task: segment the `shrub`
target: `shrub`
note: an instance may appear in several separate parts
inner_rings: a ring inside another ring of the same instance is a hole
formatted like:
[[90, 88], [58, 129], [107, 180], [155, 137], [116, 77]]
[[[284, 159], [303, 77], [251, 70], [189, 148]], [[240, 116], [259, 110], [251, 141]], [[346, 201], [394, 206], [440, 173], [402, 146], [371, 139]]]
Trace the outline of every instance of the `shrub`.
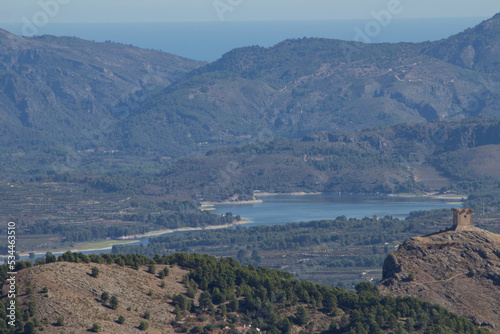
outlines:
[[61, 315], [57, 320], [56, 325], [59, 326], [64, 326], [64, 319]]
[[197, 326], [193, 327], [190, 331], [190, 333], [198, 333], [202, 332], [202, 328], [200, 326]]
[[99, 332], [100, 331], [100, 327], [99, 323], [95, 322], [92, 327], [91, 331], [95, 332]]
[[139, 327], [138, 326], [139, 330], [147, 330], [149, 326], [149, 323], [147, 321], [143, 320], [142, 322], [141, 320]]

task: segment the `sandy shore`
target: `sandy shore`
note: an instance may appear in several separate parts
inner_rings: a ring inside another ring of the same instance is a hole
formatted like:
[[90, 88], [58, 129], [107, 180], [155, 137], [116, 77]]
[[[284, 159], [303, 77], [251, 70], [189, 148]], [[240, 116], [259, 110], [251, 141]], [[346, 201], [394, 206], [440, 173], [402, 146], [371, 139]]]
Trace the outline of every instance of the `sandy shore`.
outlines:
[[260, 199], [252, 199], [254, 200], [238, 201], [231, 201], [211, 202], [201, 202], [201, 206], [200, 210], [214, 210], [213, 206], [216, 205], [231, 205], [250, 204], [255, 204], [264, 202]]
[[[100, 241], [85, 243], [89, 246], [81, 247], [77, 246], [57, 249], [53, 250], [48, 250], [52, 253], [57, 254], [69, 251], [73, 252], [94, 251], [110, 251], [114, 245], [123, 245], [133, 243], [142, 238], [157, 236], [179, 232], [184, 232], [206, 230], [211, 230], [228, 228], [253, 222], [243, 217], [240, 221], [229, 224], [200, 227], [187, 227], [175, 229], [167, 229], [153, 231], [142, 234], [137, 234], [124, 237], [117, 239]], [[36, 256], [45, 255], [48, 251], [39, 252], [34, 252]], [[100, 243], [109, 243], [109, 246], [103, 247], [96, 246]], [[21, 256], [29, 256], [29, 252], [23, 252], [18, 254]]]
[[126, 240], [135, 239], [135, 240], [147, 237], [157, 236], [165, 234], [169, 234], [177, 232], [199, 231], [200, 230], [209, 230], [227, 228], [252, 222], [248, 219], [242, 218], [240, 221], [231, 223], [232, 224], [217, 225], [201, 227], [186, 227], [175, 229], [169, 229], [159, 230], [148, 232], [143, 234], [139, 234], [127, 236], [121, 238], [118, 240]]
[[231, 201], [231, 200], [216, 202], [201, 202], [201, 210], [215, 210], [214, 205], [229, 205], [250, 204], [255, 204], [264, 202], [258, 197], [279, 196], [291, 196], [314, 195], [319, 195], [323, 193], [319, 192], [302, 192], [280, 193], [264, 192], [258, 191], [254, 191], [253, 195], [254, 199], [250, 200], [238, 201]]
[[259, 197], [276, 196], [295, 196], [314, 195], [320, 195], [324, 193], [319, 192], [299, 192], [283, 193], [279, 193], [265, 192], [255, 191], [254, 194], [255, 197]]
[[460, 201], [466, 199], [467, 199], [468, 195], [450, 194], [440, 194], [436, 192], [437, 193], [416, 194], [388, 194], [388, 196], [395, 197], [427, 197], [437, 199], [451, 200]]

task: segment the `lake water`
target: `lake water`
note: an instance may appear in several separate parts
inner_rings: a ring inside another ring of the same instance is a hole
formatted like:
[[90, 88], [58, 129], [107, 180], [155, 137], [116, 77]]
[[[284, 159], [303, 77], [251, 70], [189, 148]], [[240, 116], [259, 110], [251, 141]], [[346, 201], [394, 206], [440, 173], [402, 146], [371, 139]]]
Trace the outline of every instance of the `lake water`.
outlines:
[[[426, 197], [401, 197], [379, 196], [345, 195], [331, 194], [319, 194], [315, 195], [283, 195], [262, 197], [263, 203], [247, 204], [233, 204], [215, 205], [214, 213], [223, 214], [229, 212], [248, 219], [252, 222], [243, 226], [269, 225], [286, 224], [285, 223], [326, 219], [332, 219], [344, 215], [348, 218], [360, 218], [376, 216], [381, 217], [388, 215], [403, 219], [412, 211], [459, 207], [462, 205], [456, 201], [435, 199]], [[92, 251], [84, 251], [83, 254], [100, 253], [109, 253], [111, 250], [96, 250]], [[145, 237], [131, 244], [148, 244], [149, 238]], [[24, 260], [29, 257], [20, 257]], [[54, 253], [55, 256], [62, 253]]]
[[216, 205], [213, 212], [221, 214], [228, 212], [245, 217], [253, 222], [244, 226], [285, 224], [291, 222], [307, 221], [325, 219], [332, 219], [344, 215], [348, 218], [359, 218], [376, 216], [381, 217], [388, 215], [404, 219], [412, 211], [459, 207], [462, 204], [451, 200], [444, 200], [425, 197], [401, 197], [379, 196], [342, 195], [334, 194], [321, 194], [317, 195], [285, 195], [262, 197], [263, 202], [254, 204], [232, 204]]

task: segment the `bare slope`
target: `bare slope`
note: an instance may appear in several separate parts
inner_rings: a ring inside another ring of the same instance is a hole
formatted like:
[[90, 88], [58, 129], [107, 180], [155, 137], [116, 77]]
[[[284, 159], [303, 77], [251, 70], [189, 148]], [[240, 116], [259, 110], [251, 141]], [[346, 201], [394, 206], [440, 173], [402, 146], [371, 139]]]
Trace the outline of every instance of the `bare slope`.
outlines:
[[[96, 321], [100, 323], [103, 333], [139, 333], [138, 327], [146, 310], [151, 312], [148, 333], [168, 333], [173, 332], [170, 322], [175, 317], [172, 313], [174, 307], [164, 298], [165, 294], [178, 294], [186, 290], [180, 282], [186, 272], [178, 268], [170, 268], [170, 274], [166, 280], [167, 284], [165, 288], [160, 287], [161, 280], [155, 275], [147, 273], [145, 267], [138, 270], [116, 265], [59, 262], [35, 267], [19, 272], [18, 285], [22, 287], [20, 301], [36, 301], [36, 316], [44, 325], [44, 333], [61, 333], [62, 329], [69, 333], [87, 333]], [[119, 302], [118, 308], [114, 310], [100, 303], [100, 297], [103, 291], [107, 291], [111, 295], [117, 295]], [[95, 265], [99, 270], [98, 278], [90, 277], [91, 269]], [[27, 282], [31, 282], [33, 292], [32, 296], [26, 296]], [[61, 315], [64, 319], [64, 327], [53, 326]], [[125, 324], [118, 324], [116, 321], [121, 314], [126, 318]], [[41, 292], [44, 286], [48, 288], [47, 294]], [[153, 292], [152, 296], [147, 295], [150, 290]], [[164, 266], [157, 266], [160, 271]]]

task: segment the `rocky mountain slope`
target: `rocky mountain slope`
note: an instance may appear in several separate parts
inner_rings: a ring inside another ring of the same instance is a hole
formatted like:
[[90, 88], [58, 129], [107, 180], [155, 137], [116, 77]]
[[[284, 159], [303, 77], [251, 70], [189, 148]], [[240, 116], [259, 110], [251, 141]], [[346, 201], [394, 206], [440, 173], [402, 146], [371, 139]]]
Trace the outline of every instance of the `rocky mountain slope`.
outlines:
[[190, 71], [204, 63], [157, 51], [141, 49], [136, 47], [115, 43], [99, 43], [68, 37], [41, 36], [32, 38], [16, 36], [4, 30], [0, 30], [0, 139], [2, 143], [2, 151], [14, 152], [36, 150], [44, 152], [52, 145], [59, 146], [67, 145], [73, 147], [82, 142], [82, 137], [88, 143], [109, 130], [110, 126], [115, 122], [126, 117], [141, 101], [147, 90], [167, 86], [181, 79]]
[[426, 301], [437, 303], [456, 313], [469, 318], [477, 325], [485, 326], [496, 333], [500, 333], [500, 235], [474, 227], [461, 231], [446, 231], [423, 237], [417, 237], [409, 239], [402, 244], [397, 251], [389, 255], [384, 264], [383, 273], [383, 279], [378, 286], [383, 295], [399, 296], [410, 295]]
[[0, 30], [0, 138], [4, 144], [0, 152], [16, 166], [36, 162], [23, 170], [24, 174], [46, 173], [37, 169], [54, 161], [74, 159], [70, 156], [86, 151], [85, 158], [106, 162], [115, 158], [92, 153], [115, 152], [136, 156], [143, 155], [161, 161], [207, 151], [225, 145], [235, 145], [278, 138], [300, 138], [314, 131], [342, 132], [409, 122], [414, 123], [480, 117], [500, 116], [499, 101], [500, 70], [497, 64], [500, 41], [500, 15], [473, 28], [441, 41], [421, 43], [368, 44], [316, 38], [287, 40], [269, 48], [255, 46], [231, 50], [220, 59], [207, 65], [160, 52], [113, 43], [95, 43], [74, 38], [44, 36], [33, 38], [18, 37]]
[[[182, 129], [173, 139], [176, 145], [213, 145], [224, 143], [237, 143], [271, 137], [286, 138], [299, 137], [314, 131], [340, 132], [407, 122], [426, 122], [484, 116], [499, 116], [499, 70], [496, 64], [500, 42], [499, 15], [476, 27], [442, 41], [421, 43], [367, 44], [315, 38], [286, 40], [268, 49], [256, 46], [232, 50], [218, 60], [191, 73], [188, 78], [179, 83], [151, 96], [151, 102], [143, 107], [140, 114], [129, 119], [121, 132], [126, 133], [133, 126], [146, 129], [145, 119], [153, 118], [158, 121], [148, 126], [148, 137], [165, 139], [159, 142], [171, 142], [170, 131], [161, 131], [166, 128], [176, 131], [171, 124], [179, 124]], [[156, 149], [160, 147], [156, 140], [142, 141], [143, 148]], [[124, 135], [118, 131], [117, 138]]]

